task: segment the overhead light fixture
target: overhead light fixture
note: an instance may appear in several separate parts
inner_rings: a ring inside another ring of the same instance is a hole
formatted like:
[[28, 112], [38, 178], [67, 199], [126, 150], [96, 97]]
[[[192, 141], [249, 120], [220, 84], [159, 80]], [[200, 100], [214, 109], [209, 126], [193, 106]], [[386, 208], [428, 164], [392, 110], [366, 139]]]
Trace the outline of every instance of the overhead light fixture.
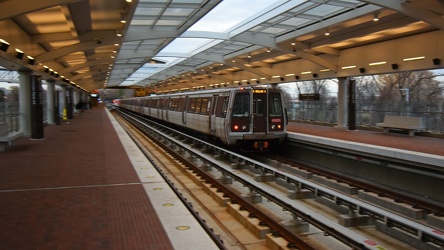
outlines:
[[267, 52], [271, 52], [271, 49], [269, 48], [267, 48]]
[[380, 13], [376, 12], [373, 14], [373, 21], [375, 22], [379, 21], [379, 14]]
[[345, 66], [341, 68], [343, 69], [349, 69], [356, 68], [356, 66], [354, 65], [350, 65], [352, 66]]
[[34, 65], [35, 63], [35, 59], [31, 56], [27, 56], [27, 60], [30, 65]]
[[15, 57], [20, 60], [22, 60], [24, 55], [24, 52], [19, 49], [14, 49], [16, 50]]
[[2, 39], [0, 39], [0, 50], [4, 52], [6, 52], [8, 49], [10, 45], [9, 43]]
[[407, 58], [403, 59], [403, 61], [409, 61], [420, 60], [425, 59], [425, 56], [421, 56], [417, 57]]
[[330, 33], [327, 29], [324, 34], [325, 36], [329, 36], [330, 34]]
[[44, 71], [45, 73], [49, 73], [49, 68], [46, 66], [44, 66]]
[[301, 72], [302, 75], [309, 74], [313, 73], [310, 71], [304, 71], [306, 72]]
[[379, 61], [381, 62], [377, 62], [369, 63], [369, 66], [373, 66], [382, 65], [388, 63], [385, 61]]

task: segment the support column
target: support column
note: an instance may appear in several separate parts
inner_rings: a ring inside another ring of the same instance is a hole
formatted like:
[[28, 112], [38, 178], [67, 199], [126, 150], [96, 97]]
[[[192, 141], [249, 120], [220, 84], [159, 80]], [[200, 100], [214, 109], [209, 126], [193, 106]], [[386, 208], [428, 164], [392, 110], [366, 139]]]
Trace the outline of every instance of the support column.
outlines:
[[54, 121], [56, 125], [60, 125], [61, 124], [60, 122], [61, 106], [60, 95], [60, 91], [58, 90], [56, 90], [54, 94]]
[[56, 115], [55, 109], [56, 105], [55, 104], [55, 81], [53, 80], [46, 80], [47, 90], [46, 100], [47, 104], [46, 106], [47, 108], [46, 110], [47, 124], [52, 125], [56, 124], [55, 119], [55, 113]]
[[67, 88], [66, 95], [66, 105], [67, 119], [73, 119], [74, 104], [73, 103], [73, 89], [71, 88]]
[[354, 80], [349, 80], [348, 83], [348, 129], [351, 130], [355, 130], [356, 124], [356, 95], [355, 91], [356, 87], [356, 81]]
[[19, 117], [19, 132], [23, 132], [24, 136], [31, 136], [31, 72], [23, 71], [19, 71], [19, 109], [20, 116]]
[[36, 140], [44, 139], [44, 135], [43, 112], [43, 91], [40, 76], [32, 75], [31, 78], [31, 139]]
[[342, 77], [338, 78], [338, 96], [337, 117], [337, 123], [336, 128], [346, 128], [347, 126], [347, 78], [345, 77]]
[[62, 117], [63, 121], [66, 121], [67, 119], [67, 97], [66, 99], [67, 93], [67, 86], [63, 85], [61, 86], [62, 92], [62, 96], [60, 102], [60, 108], [62, 113]]

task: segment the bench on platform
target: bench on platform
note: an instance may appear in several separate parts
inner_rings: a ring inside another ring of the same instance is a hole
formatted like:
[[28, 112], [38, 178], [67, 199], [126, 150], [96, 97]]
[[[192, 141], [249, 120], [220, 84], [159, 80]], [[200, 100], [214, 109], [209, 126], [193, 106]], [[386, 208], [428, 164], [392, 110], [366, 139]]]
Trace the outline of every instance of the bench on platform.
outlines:
[[7, 146], [9, 145], [10, 146], [14, 145], [14, 141], [19, 138], [22, 137], [23, 133], [21, 132], [16, 131], [10, 132], [8, 127], [7, 123], [4, 122], [0, 122], [0, 151], [5, 151]]
[[424, 128], [421, 117], [399, 116], [393, 116], [385, 115], [383, 123], [377, 123], [376, 126], [381, 127], [384, 129], [384, 133], [388, 133], [390, 129], [401, 130], [407, 130], [410, 136], [413, 136], [416, 131], [420, 131], [424, 130]]

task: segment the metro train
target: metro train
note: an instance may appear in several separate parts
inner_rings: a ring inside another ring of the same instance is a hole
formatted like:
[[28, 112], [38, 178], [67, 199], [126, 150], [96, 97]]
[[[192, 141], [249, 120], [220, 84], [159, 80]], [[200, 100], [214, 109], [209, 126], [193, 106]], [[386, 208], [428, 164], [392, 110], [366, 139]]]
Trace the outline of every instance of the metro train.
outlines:
[[226, 145], [237, 145], [244, 151], [259, 151], [267, 150], [283, 142], [287, 134], [287, 116], [282, 92], [276, 88], [238, 87], [234, 88], [207, 90], [201, 90], [193, 92], [138, 97], [116, 100], [115, 105], [151, 118], [179, 126], [204, 135], [206, 139], [213, 139]]

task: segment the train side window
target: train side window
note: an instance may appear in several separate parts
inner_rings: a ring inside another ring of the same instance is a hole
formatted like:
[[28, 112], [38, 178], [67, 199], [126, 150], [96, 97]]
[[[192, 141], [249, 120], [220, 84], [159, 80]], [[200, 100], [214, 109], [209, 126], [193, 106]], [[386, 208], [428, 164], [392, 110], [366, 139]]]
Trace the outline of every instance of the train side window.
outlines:
[[200, 113], [201, 109], [201, 105], [202, 101], [201, 98], [196, 98], [195, 108], [194, 112], [196, 113]]
[[201, 108], [200, 113], [203, 114], [207, 114], [209, 111], [209, 104], [210, 104], [208, 100], [208, 98], [202, 98], [201, 101]]
[[170, 100], [170, 108], [168, 108], [172, 111], [176, 111], [178, 108], [178, 103], [179, 99], [178, 98], [174, 98]]
[[234, 100], [233, 107], [232, 116], [235, 117], [240, 117], [249, 116], [250, 102], [250, 97], [249, 93], [237, 93]]
[[216, 110], [216, 117], [226, 117], [227, 112], [228, 108], [229, 97], [227, 96], [223, 96], [225, 97], [220, 97], [217, 99]]
[[269, 96], [269, 108], [270, 116], [282, 116], [283, 112], [282, 110], [282, 106], [281, 97], [279, 93], [270, 93]]
[[179, 111], [181, 112], [185, 111], [186, 104], [186, 100], [188, 99], [184, 98], [181, 97], [179, 103]]
[[151, 108], [156, 108], [157, 107], [158, 99], [153, 99], [151, 102]]
[[190, 113], [194, 113], [195, 111], [196, 98], [190, 98], [189, 102], [188, 111]]

